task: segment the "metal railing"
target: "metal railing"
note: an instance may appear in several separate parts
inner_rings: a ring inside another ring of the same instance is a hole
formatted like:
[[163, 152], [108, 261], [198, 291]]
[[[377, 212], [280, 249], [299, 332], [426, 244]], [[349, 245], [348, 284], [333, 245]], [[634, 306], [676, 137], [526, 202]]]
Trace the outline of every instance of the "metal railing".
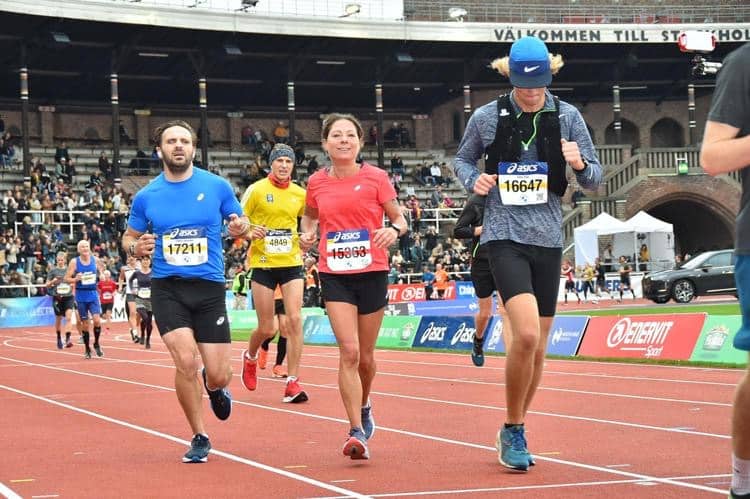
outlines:
[[[72, 239], [75, 235], [74, 228], [85, 224], [75, 218], [86, 213], [99, 215], [101, 222], [101, 217], [108, 215], [111, 211], [75, 210], [69, 211], [47, 210], [19, 210], [16, 214], [29, 215], [31, 219], [29, 223], [32, 227], [39, 227], [43, 225], [55, 225], [67, 228], [67, 236]], [[24, 222], [14, 221], [14, 227], [15, 233], [19, 235], [19, 228]], [[127, 216], [127, 213], [116, 213], [122, 216]]]
[[[19, 298], [28, 298], [36, 296], [47, 296], [32, 292], [37, 288], [45, 288], [45, 285], [35, 284], [27, 284], [25, 285], [0, 285], [0, 296], [3, 295], [2, 290], [19, 290], [23, 289], [23, 296], [16, 296]], [[7, 297], [10, 298], [16, 298], [16, 297]]]

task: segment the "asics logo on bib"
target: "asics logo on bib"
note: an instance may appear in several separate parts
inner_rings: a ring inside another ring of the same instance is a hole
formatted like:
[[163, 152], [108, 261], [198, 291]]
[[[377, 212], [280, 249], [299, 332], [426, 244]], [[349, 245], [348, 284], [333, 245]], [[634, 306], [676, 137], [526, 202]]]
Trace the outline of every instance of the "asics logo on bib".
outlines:
[[511, 174], [515, 172], [522, 173], [532, 173], [538, 171], [538, 166], [533, 164], [520, 164], [514, 163], [509, 165], [507, 169], [507, 174]]
[[360, 238], [360, 232], [338, 232], [333, 236], [333, 241], [336, 242], [342, 241], [359, 240]]
[[180, 237], [193, 237], [199, 235], [199, 229], [181, 229], [177, 228], [172, 230], [169, 234], [171, 238]]

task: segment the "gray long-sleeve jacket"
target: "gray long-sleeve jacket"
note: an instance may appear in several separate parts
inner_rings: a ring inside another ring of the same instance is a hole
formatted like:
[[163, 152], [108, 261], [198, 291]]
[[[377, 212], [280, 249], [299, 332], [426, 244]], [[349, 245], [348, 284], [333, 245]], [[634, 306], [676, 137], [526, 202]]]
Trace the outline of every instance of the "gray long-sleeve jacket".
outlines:
[[[502, 204], [497, 185], [488, 192], [485, 208], [481, 244], [495, 240], [510, 240], [520, 243], [545, 247], [563, 247], [561, 198], [552, 192], [548, 192], [548, 203], [523, 206], [506, 206]], [[484, 154], [485, 149], [494, 141], [498, 116], [497, 101], [493, 101], [475, 110], [469, 121], [454, 162], [456, 176], [467, 191], [472, 192], [475, 183], [480, 174], [477, 164]], [[583, 188], [593, 190], [600, 184], [603, 172], [584, 121], [579, 111], [568, 103], [560, 101], [559, 117], [562, 139], [577, 142], [582, 157], [586, 160], [589, 166], [580, 172], [573, 170], [578, 182]], [[526, 162], [538, 161], [536, 146], [533, 142], [528, 149], [522, 152], [521, 161]], [[547, 90], [544, 109], [555, 109], [552, 95]], [[511, 95], [511, 101], [516, 113], [520, 111]]]

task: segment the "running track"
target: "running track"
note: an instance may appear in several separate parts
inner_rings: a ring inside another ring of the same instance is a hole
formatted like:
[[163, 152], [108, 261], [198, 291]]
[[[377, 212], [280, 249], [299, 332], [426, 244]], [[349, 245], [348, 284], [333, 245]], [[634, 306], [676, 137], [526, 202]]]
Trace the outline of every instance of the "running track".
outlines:
[[189, 466], [180, 462], [191, 436], [174, 394], [172, 361], [158, 337], [149, 351], [131, 343], [123, 323], [103, 337], [104, 359], [83, 360], [81, 345], [58, 352], [50, 328], [0, 329], [0, 422], [5, 450], [0, 465], [0, 497], [49, 498], [193, 497], [224, 498], [415, 497], [500, 498], [725, 498], [731, 473], [729, 425], [733, 390], [743, 371], [733, 370], [551, 360], [526, 423], [530, 447], [538, 462], [527, 474], [514, 473], [497, 464], [494, 436], [504, 417], [504, 357], [488, 357], [484, 368], [473, 368], [467, 354], [378, 351], [379, 370], [372, 397], [378, 430], [370, 442], [371, 461], [351, 461], [339, 451], [348, 429], [337, 389], [337, 349], [307, 345], [303, 357], [302, 384], [312, 399], [304, 405], [281, 404], [283, 384], [262, 370], [257, 392], [246, 392], [239, 379], [242, 343], [233, 344], [233, 414], [226, 423], [215, 419], [205, 398], [204, 414], [214, 448], [207, 464]]

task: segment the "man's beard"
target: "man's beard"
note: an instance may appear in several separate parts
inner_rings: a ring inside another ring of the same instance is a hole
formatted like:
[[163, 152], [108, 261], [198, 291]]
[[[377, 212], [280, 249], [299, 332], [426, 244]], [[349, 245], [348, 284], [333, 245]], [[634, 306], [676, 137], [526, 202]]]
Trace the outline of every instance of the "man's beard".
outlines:
[[163, 161], [166, 167], [170, 173], [175, 174], [179, 174], [183, 173], [188, 169], [192, 162], [193, 161], [188, 161], [186, 156], [186, 159], [183, 164], [178, 164], [170, 160], [169, 158], [165, 158]]

